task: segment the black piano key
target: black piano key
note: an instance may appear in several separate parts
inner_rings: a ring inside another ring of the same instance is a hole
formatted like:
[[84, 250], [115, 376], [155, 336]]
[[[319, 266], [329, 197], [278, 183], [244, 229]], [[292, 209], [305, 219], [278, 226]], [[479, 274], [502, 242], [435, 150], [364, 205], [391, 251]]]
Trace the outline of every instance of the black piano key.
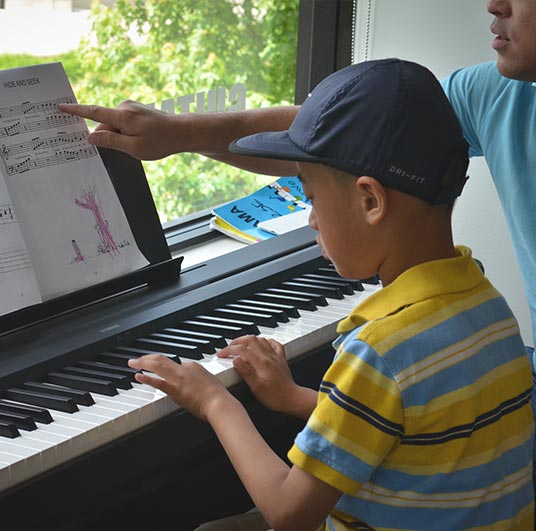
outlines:
[[278, 303], [272, 303], [268, 301], [259, 300], [255, 300], [253, 298], [249, 299], [241, 299], [237, 300], [237, 303], [242, 304], [249, 304], [263, 308], [272, 309], [279, 312], [280, 310], [288, 318], [300, 318], [300, 313], [296, 307], [288, 304]]
[[241, 310], [250, 311], [257, 313], [265, 313], [273, 317], [277, 323], [288, 323], [289, 319], [288, 315], [284, 310], [266, 306], [262, 306], [261, 304], [251, 301], [249, 302], [238, 302], [225, 305], [226, 308]]
[[180, 325], [181, 327], [201, 332], [215, 333], [216, 335], [221, 334], [224, 338], [231, 339], [244, 335], [244, 330], [240, 327], [220, 324], [215, 322], [204, 321], [202, 320], [193, 319], [184, 321]]
[[[275, 288], [269, 288], [265, 291], [271, 294], [283, 295], [287, 295], [290, 297], [296, 297], [312, 301], [316, 306], [328, 306], [328, 302], [324, 296], [320, 294], [315, 294], [311, 292], [307, 292], [303, 290], [298, 290], [292, 289], [288, 287]], [[300, 308], [303, 309], [308, 309], [306, 308]]]
[[108, 380], [77, 376], [58, 371], [49, 373], [46, 378], [51, 383], [53, 383], [76, 389], [80, 389], [109, 396], [114, 396], [118, 394], [118, 392], [114, 384]]
[[351, 281], [341, 278], [329, 277], [312, 273], [308, 274], [305, 274], [301, 277], [295, 279], [299, 281], [302, 277], [306, 282], [312, 282], [317, 283], [320, 285], [324, 285], [336, 287], [340, 288], [344, 295], [354, 295], [354, 290]]
[[284, 294], [279, 289], [279, 293], [274, 291], [275, 287], [266, 291], [267, 292], [257, 292], [250, 296], [253, 300], [257, 300], [269, 302], [287, 304], [299, 310], [317, 311], [317, 306], [311, 298], [307, 298], [290, 295], [288, 291]]
[[62, 367], [62, 372], [76, 375], [85, 376], [92, 378], [103, 379], [111, 381], [117, 388], [124, 389], [133, 389], [129, 378], [125, 375], [120, 375], [115, 373], [107, 372], [103, 370], [97, 370], [72, 366]]
[[339, 287], [333, 287], [323, 286], [310, 282], [301, 281], [293, 280], [288, 281], [284, 281], [281, 285], [284, 287], [289, 287], [290, 289], [294, 289], [315, 294], [322, 295], [325, 297], [340, 300], [344, 299], [344, 295]]
[[86, 391], [64, 387], [49, 383], [43, 382], [27, 382], [23, 384], [23, 388], [33, 391], [64, 397], [71, 398], [79, 405], [90, 406], [95, 403], [93, 397]]
[[141, 354], [128, 353], [118, 352], [103, 352], [99, 354], [99, 360], [105, 363], [126, 368], [128, 368], [128, 360], [140, 357]]
[[156, 332], [158, 333], [152, 333], [147, 337], [167, 341], [175, 341], [180, 344], [184, 344], [196, 346], [199, 350], [200, 353], [207, 354], [211, 354], [216, 351], [215, 347], [212, 342], [207, 339], [203, 339], [191, 337], [184, 335]]
[[9, 438], [13, 438], [13, 439], [20, 436], [20, 434], [15, 424], [10, 422], [6, 422], [0, 421], [0, 436], [1, 436]]
[[0, 399], [0, 411], [13, 412], [31, 416], [35, 421], [45, 424], [49, 424], [53, 422], [53, 419], [49, 411], [46, 409], [28, 405], [26, 403], [25, 405], [18, 403], [11, 402], [7, 400]]
[[8, 423], [12, 423], [19, 429], [30, 431], [37, 429], [37, 426], [33, 418], [29, 416], [12, 413], [5, 413], [0, 411], [0, 422]]
[[261, 313], [244, 310], [222, 307], [220, 308], [216, 308], [209, 312], [209, 315], [218, 317], [245, 320], [250, 321], [258, 326], [263, 326], [272, 328], [276, 328], [278, 325], [276, 320], [272, 315], [265, 313]]
[[336, 280], [341, 280], [350, 284], [355, 291], [364, 291], [361, 280], [342, 277], [339, 274], [333, 267], [321, 267], [316, 270], [316, 273], [312, 273], [304, 274], [303, 277], [317, 276], [317, 275], [328, 278]]
[[79, 411], [79, 409], [74, 400], [71, 398], [41, 393], [36, 392], [20, 388], [10, 388], [5, 391], [5, 395], [8, 399], [24, 403], [65, 412], [72, 413]]
[[363, 279], [360, 279], [362, 283], [373, 285], [378, 285], [380, 282], [380, 278], [377, 275]]
[[94, 370], [102, 370], [108, 373], [117, 374], [125, 376], [132, 382], [136, 381], [135, 375], [141, 371], [134, 369], [130, 367], [123, 367], [102, 362], [98, 361], [81, 361], [76, 364], [82, 368], [86, 368]]
[[[155, 351], [151, 350], [148, 350], [136, 347], [128, 346], [120, 346], [113, 349], [113, 352], [129, 356], [132, 358], [144, 356], [144, 355], [155, 354]], [[159, 352], [159, 354], [170, 359], [175, 362], [180, 363], [180, 359], [177, 355], [163, 352]], [[126, 362], [125, 364], [127, 367], [128, 365]]]
[[[182, 336], [196, 338], [204, 339], [208, 341], [216, 348], [223, 348], [228, 345], [225, 338], [223, 335], [213, 334], [207, 332], [194, 330], [189, 330], [185, 328], [176, 328], [172, 327], [163, 329], [162, 332], [169, 334]], [[182, 327], [182, 323], [178, 325]]]
[[241, 331], [241, 335], [251, 334], [256, 335], [260, 333], [257, 326], [254, 322], [246, 320], [226, 318], [207, 315], [196, 315], [195, 320], [207, 321], [214, 324], [239, 327]]
[[145, 338], [140, 338], [135, 341], [132, 346], [150, 351], [154, 353], [167, 354], [173, 354], [171, 355], [186, 357], [192, 359], [203, 359], [202, 352], [199, 346], [191, 344], [181, 343], [177, 341], [163, 340], [154, 338], [144, 337]]

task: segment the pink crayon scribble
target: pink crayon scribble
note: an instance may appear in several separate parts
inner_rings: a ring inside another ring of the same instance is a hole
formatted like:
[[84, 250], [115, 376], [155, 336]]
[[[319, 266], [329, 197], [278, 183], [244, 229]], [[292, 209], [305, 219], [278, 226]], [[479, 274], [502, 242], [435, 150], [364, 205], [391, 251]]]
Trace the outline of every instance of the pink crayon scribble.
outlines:
[[108, 227], [108, 223], [104, 217], [102, 210], [95, 197], [95, 189], [83, 191], [83, 197], [79, 199], [75, 198], [75, 204], [92, 212], [95, 218], [96, 223], [95, 227], [101, 243], [98, 246], [99, 251], [103, 254], [107, 253], [110, 255], [119, 255], [120, 253], [119, 249]]

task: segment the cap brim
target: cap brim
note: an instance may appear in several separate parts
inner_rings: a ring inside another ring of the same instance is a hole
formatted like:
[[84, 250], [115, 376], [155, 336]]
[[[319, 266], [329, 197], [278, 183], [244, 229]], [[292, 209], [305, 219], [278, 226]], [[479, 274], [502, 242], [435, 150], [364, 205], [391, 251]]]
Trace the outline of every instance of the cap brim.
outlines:
[[229, 147], [229, 151], [236, 154], [249, 156], [283, 160], [298, 161], [317, 162], [316, 158], [308, 154], [293, 143], [289, 136], [288, 131], [280, 131], [278, 132], [268, 132], [260, 133], [240, 138], [232, 142]]

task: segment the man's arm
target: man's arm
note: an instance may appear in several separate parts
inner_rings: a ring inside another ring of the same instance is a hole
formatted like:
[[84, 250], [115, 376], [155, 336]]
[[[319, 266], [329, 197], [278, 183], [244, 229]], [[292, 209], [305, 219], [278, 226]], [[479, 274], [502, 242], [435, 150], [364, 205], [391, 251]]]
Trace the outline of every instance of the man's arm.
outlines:
[[294, 162], [290, 162], [239, 156], [228, 152], [228, 145], [237, 138], [264, 131], [287, 130], [299, 109], [295, 106], [277, 107], [215, 113], [198, 113], [168, 114], [127, 99], [114, 109], [94, 105], [62, 104], [58, 106], [59, 110], [91, 120], [99, 124], [89, 137], [89, 142], [100, 147], [109, 148], [123, 151], [140, 160], [157, 160], [173, 154], [187, 152], [198, 153], [219, 161], [253, 172], [270, 175], [292, 175], [296, 171]]

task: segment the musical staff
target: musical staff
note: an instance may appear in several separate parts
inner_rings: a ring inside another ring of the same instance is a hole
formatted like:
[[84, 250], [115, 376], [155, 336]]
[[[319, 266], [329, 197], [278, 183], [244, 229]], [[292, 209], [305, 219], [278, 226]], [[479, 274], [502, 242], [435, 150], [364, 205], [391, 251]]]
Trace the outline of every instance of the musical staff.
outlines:
[[61, 103], [75, 103], [74, 97], [66, 96], [46, 101], [33, 103], [31, 102], [24, 102], [20, 104], [9, 107], [0, 108], [0, 119], [4, 119], [15, 116], [27, 115], [33, 113], [51, 113], [58, 114], [57, 105]]
[[60, 113], [55, 114], [34, 120], [30, 120], [26, 121], [20, 120], [0, 128], [0, 138], [9, 138], [20, 134], [46, 130], [55, 127], [75, 124], [81, 122], [81, 118], [73, 115], [69, 115]]
[[1, 205], [0, 203], [0, 225], [3, 224], [12, 223], [16, 223], [17, 221], [12, 205]]
[[26, 249], [16, 249], [14, 250], [8, 250], [0, 251], [0, 277], [5, 274], [32, 268], [32, 264], [28, 253]]
[[96, 156], [97, 152], [95, 146], [91, 146], [86, 148], [82, 148], [78, 150], [69, 150], [57, 151], [51, 156], [47, 156], [33, 159], [29, 157], [15, 164], [5, 166], [9, 176], [20, 174], [33, 170], [70, 162]]

